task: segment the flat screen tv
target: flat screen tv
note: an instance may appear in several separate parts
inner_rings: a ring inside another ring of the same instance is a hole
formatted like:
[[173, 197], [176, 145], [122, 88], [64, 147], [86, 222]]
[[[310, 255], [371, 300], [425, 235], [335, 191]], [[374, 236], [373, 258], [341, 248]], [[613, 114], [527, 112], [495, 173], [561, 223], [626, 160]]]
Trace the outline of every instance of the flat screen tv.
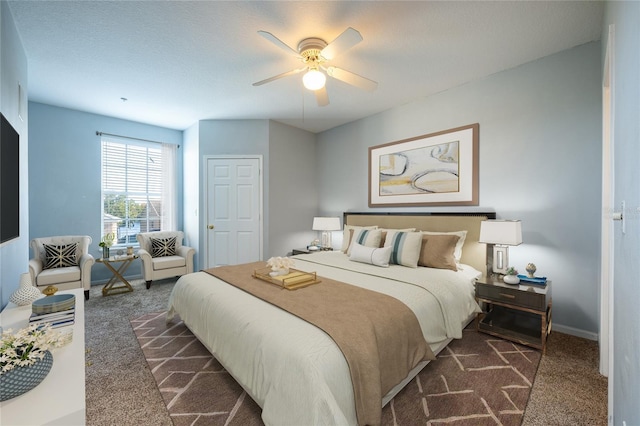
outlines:
[[4, 116], [0, 114], [1, 118], [0, 127], [0, 244], [19, 237], [20, 227], [20, 205], [19, 190], [20, 186], [19, 181], [20, 174], [19, 141], [19, 135]]

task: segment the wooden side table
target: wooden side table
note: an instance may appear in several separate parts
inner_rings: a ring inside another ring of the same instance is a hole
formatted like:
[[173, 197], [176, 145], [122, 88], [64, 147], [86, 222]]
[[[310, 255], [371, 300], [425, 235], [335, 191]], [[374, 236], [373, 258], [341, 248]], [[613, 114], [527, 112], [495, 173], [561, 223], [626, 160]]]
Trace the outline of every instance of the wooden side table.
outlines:
[[[124, 293], [133, 291], [133, 289], [129, 282], [123, 276], [124, 273], [133, 261], [140, 257], [136, 254], [132, 255], [114, 256], [107, 258], [99, 258], [95, 261], [102, 263], [112, 272], [112, 276], [102, 289], [103, 296]], [[121, 264], [116, 268], [111, 264], [117, 264], [117, 263]], [[116, 286], [119, 282], [121, 285]]]
[[292, 255], [306, 254], [310, 254], [319, 252], [324, 251], [333, 251], [333, 248], [325, 249], [310, 250], [307, 248], [297, 248], [292, 250]]
[[546, 342], [552, 326], [552, 310], [551, 281], [548, 281], [545, 287], [523, 283], [516, 285], [506, 284], [500, 280], [489, 277], [482, 277], [476, 281], [475, 293], [478, 303], [484, 302], [486, 306], [486, 311], [477, 315], [476, 320], [476, 330], [493, 335], [542, 350], [543, 355], [546, 351]]

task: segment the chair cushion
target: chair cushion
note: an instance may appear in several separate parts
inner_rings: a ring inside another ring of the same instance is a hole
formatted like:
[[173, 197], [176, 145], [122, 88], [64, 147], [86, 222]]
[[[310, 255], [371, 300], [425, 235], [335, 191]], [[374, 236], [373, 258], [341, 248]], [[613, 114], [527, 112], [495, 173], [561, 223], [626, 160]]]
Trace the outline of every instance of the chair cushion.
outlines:
[[152, 260], [153, 270], [160, 270], [186, 266], [186, 259], [180, 256], [173, 255], [175, 256], [164, 256], [155, 258]]
[[170, 238], [163, 238], [159, 239], [155, 238], [151, 238], [151, 247], [152, 251], [151, 253], [152, 257], [159, 257], [172, 256], [176, 255], [176, 237], [172, 237]]
[[78, 265], [76, 252], [77, 252], [78, 243], [70, 243], [72, 244], [59, 245], [44, 244], [45, 256], [46, 256], [45, 260], [44, 269], [64, 268]]
[[61, 267], [43, 270], [36, 278], [36, 286], [42, 286], [53, 285], [63, 283], [79, 281], [81, 280], [81, 272], [79, 266], [73, 266], [69, 267]]

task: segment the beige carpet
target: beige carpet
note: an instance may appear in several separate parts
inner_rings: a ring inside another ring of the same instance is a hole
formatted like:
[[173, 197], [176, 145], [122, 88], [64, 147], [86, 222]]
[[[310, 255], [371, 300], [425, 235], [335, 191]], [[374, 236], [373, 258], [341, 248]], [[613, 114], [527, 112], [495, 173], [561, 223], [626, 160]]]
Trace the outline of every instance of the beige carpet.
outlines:
[[[383, 425], [402, 425], [452, 423], [462, 426], [491, 425], [520, 425], [527, 403], [540, 358], [539, 351], [476, 332], [472, 329], [467, 329], [462, 339], [453, 342], [383, 409]], [[240, 425], [261, 424], [260, 409], [254, 402], [180, 321], [167, 325], [164, 313], [153, 313], [131, 320], [132, 326], [175, 426], [190, 425]]]

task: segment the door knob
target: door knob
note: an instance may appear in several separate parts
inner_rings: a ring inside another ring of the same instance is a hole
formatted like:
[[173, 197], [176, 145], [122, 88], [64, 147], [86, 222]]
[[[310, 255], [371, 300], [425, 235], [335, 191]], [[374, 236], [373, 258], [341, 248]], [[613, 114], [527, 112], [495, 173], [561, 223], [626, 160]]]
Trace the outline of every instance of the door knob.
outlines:
[[208, 225], [208, 229], [212, 230], [213, 228], [214, 230], [214, 225], [210, 225], [212, 224]]

